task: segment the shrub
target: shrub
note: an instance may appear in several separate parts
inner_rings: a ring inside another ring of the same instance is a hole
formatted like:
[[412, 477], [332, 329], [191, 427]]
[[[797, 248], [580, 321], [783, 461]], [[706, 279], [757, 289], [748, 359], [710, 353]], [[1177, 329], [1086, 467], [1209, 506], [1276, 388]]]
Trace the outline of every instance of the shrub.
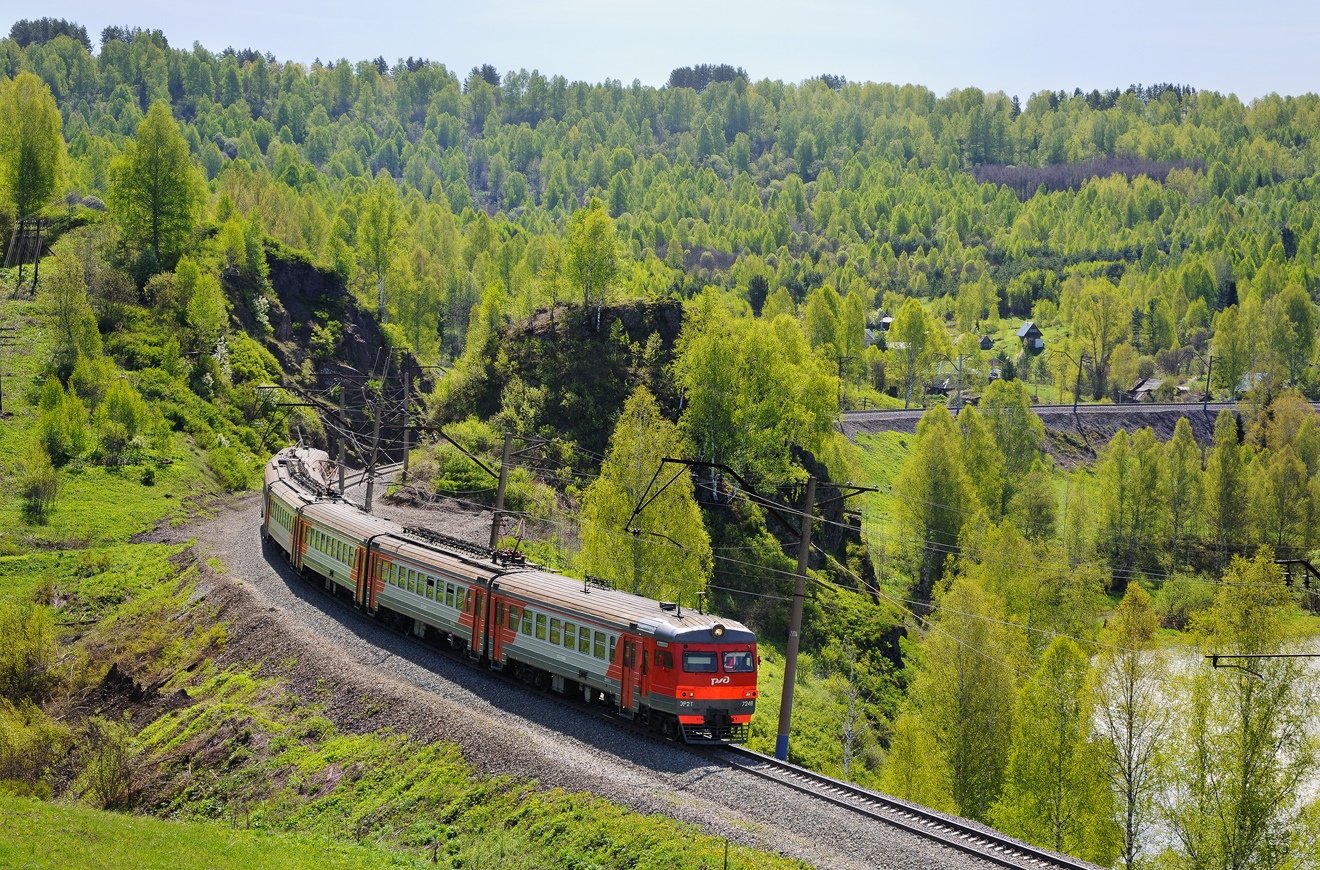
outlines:
[[68, 751], [70, 736], [66, 728], [48, 717], [37, 707], [27, 700], [13, 705], [7, 700], [0, 698], [0, 788], [21, 795], [49, 799], [52, 795], [50, 777], [56, 766]]
[[230, 447], [217, 447], [207, 451], [206, 456], [207, 465], [221, 485], [228, 491], [241, 491], [249, 485], [250, 471], [244, 457], [237, 449]]
[[250, 382], [267, 383], [279, 380], [280, 367], [273, 355], [256, 341], [243, 333], [236, 333], [229, 338], [230, 367], [232, 379], [235, 384]]
[[110, 809], [132, 806], [138, 787], [139, 751], [131, 734], [124, 724], [96, 715], [87, 721], [84, 736], [87, 753], [87, 765], [83, 774], [86, 791], [101, 808]]
[[1213, 605], [1216, 593], [1216, 584], [1200, 579], [1183, 575], [1175, 575], [1164, 583], [1155, 599], [1155, 606], [1164, 627], [1173, 628], [1181, 630], [1186, 628], [1195, 614]]
[[38, 703], [45, 699], [58, 681], [54, 670], [57, 650], [54, 619], [49, 608], [38, 605], [0, 605], [0, 695], [16, 703], [27, 701]]
[[333, 359], [342, 336], [342, 325], [336, 321], [331, 321], [325, 324], [312, 324], [309, 344], [313, 358], [323, 361]]
[[29, 522], [44, 523], [54, 506], [58, 492], [58, 475], [47, 454], [42, 449], [33, 449], [29, 454], [19, 481], [19, 491], [24, 503], [24, 513]]

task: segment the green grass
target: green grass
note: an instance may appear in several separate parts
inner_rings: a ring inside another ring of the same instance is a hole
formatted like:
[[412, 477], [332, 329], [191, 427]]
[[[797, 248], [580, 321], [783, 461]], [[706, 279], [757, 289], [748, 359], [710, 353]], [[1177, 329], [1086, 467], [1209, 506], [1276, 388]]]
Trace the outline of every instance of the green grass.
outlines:
[[[841, 677], [823, 678], [818, 674], [814, 658], [806, 653], [800, 653], [794, 689], [792, 725], [790, 732], [789, 760], [826, 775], [843, 778], [842, 728], [846, 717], [846, 704]], [[763, 642], [758, 648], [761, 659], [758, 675], [758, 701], [747, 746], [752, 749], [767, 754], [774, 754], [778, 730], [778, 720], [782, 698], [785, 663], [784, 652]], [[878, 780], [880, 749], [873, 747], [869, 750], [870, 758], [865, 758], [866, 752], [858, 746], [847, 778], [862, 785], [874, 786]]]
[[853, 506], [859, 507], [863, 514], [863, 533], [873, 542], [883, 541], [900, 531], [896, 510], [898, 499], [889, 490], [915, 443], [916, 435], [900, 432], [881, 432], [856, 438], [857, 460], [861, 473], [858, 482], [877, 487], [882, 491], [861, 496]]
[[[180, 513], [185, 498], [214, 494], [220, 490], [207, 471], [204, 455], [183, 434], [173, 433], [165, 461], [108, 468], [77, 460], [59, 470], [59, 488], [54, 507], [43, 523], [28, 522], [16, 485], [0, 487], [0, 553], [36, 548], [79, 547], [126, 541], [134, 535], [149, 530], [167, 516]], [[15, 482], [32, 447], [37, 415], [35, 399], [51, 349], [44, 311], [34, 302], [10, 299], [0, 293], [0, 325], [18, 325], [16, 344], [0, 353], [0, 374], [3, 378], [4, 417], [0, 417], [0, 478]], [[149, 469], [154, 480], [151, 486], [142, 482]]]
[[[360, 734], [342, 733], [310, 703], [293, 701], [280, 681], [226, 670], [189, 689], [197, 703], [162, 716], [138, 735], [157, 765], [167, 795], [154, 811], [187, 819], [241, 818], [244, 824], [271, 830], [294, 830], [328, 838], [350, 837], [421, 863], [434, 852], [442, 866], [552, 867], [721, 867], [725, 841], [665, 817], [635, 814], [588, 794], [542, 789], [533, 781], [478, 775], [451, 743], [424, 743], [386, 729]], [[733, 846], [729, 867], [798, 867], [790, 860]]]
[[226, 824], [170, 821], [106, 812], [69, 804], [44, 802], [0, 793], [0, 866], [16, 868], [121, 868], [175, 870], [186, 868], [290, 868], [361, 868], [423, 866], [422, 860], [383, 852], [373, 846], [339, 842], [308, 835], [237, 829]]
[[170, 562], [184, 547], [158, 544], [121, 544], [112, 546], [76, 551], [37, 551], [18, 556], [0, 557], [0, 602], [29, 602], [39, 596], [61, 601], [61, 619], [68, 621], [95, 620], [109, 615], [112, 610], [134, 597], [147, 595], [160, 589], [175, 577], [177, 568]]
[[20, 547], [88, 546], [128, 540], [134, 535], [151, 529], [164, 517], [179, 511], [184, 499], [207, 489], [202, 485], [206, 478], [199, 455], [179, 448], [176, 461], [156, 470], [154, 486], [142, 484], [142, 465], [111, 468], [89, 465], [61, 470], [59, 496], [45, 524], [29, 524], [24, 517], [21, 500], [11, 488], [0, 493], [0, 546]]

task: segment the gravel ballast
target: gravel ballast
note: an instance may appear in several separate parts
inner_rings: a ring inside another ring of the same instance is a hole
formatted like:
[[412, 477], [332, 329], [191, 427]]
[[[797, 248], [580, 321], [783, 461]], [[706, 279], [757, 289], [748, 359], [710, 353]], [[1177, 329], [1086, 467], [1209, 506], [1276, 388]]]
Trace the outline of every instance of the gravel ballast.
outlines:
[[[218, 507], [216, 515], [163, 537], [196, 538], [202, 556], [218, 557], [226, 570], [207, 579], [204, 592], [230, 626], [230, 642], [219, 657], [221, 664], [259, 663], [266, 672], [286, 678], [297, 693], [324, 704], [326, 715], [343, 730], [360, 733], [388, 727], [426, 741], [443, 740], [458, 744], [469, 763], [484, 773], [533, 780], [542, 786], [589, 792], [641, 812], [658, 813], [695, 824], [714, 835], [830, 868], [960, 868], [992, 865], [781, 786], [713, 762], [680, 746], [642, 737], [581, 709], [461, 662], [354, 610], [349, 602], [336, 600], [292, 570], [278, 549], [261, 545], [259, 497], [247, 496]], [[489, 513], [409, 508], [407, 519], [473, 541], [484, 539]], [[378, 513], [389, 515], [400, 510], [378, 504]]]

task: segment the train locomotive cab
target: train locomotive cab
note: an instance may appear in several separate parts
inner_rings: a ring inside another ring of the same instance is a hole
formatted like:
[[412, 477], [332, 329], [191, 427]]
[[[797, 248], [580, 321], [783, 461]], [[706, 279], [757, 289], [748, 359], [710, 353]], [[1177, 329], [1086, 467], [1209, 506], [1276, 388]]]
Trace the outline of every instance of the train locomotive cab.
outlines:
[[651, 684], [654, 692], [669, 695], [674, 706], [677, 726], [683, 740], [689, 743], [745, 742], [756, 704], [758, 660], [755, 635], [737, 622], [712, 620], [709, 625], [674, 627], [656, 632]]

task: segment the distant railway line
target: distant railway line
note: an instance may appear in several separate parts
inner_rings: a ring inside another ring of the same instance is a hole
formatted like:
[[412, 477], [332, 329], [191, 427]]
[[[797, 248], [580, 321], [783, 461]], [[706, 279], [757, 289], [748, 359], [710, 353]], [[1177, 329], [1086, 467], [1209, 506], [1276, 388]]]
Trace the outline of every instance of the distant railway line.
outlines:
[[[1202, 413], [1201, 403], [1182, 402], [1178, 403], [1087, 404], [1078, 404], [1075, 413], [1080, 416], [1117, 416], [1135, 414]], [[845, 422], [854, 423], [918, 420], [929, 409], [923, 408], [905, 409], [852, 410], [843, 412], [842, 418]], [[1075, 407], [1070, 403], [1033, 405], [1032, 409], [1041, 417], [1065, 415], [1072, 416]], [[1210, 402], [1205, 405], [1205, 412], [1215, 414], [1224, 409], [1235, 410], [1241, 403], [1233, 402]]]
[[[1052, 429], [1076, 428], [1089, 430], [1122, 428], [1133, 429], [1150, 424], [1159, 432], [1162, 425], [1170, 431], [1177, 417], [1188, 417], [1199, 440], [1208, 439], [1213, 431], [1214, 419], [1221, 410], [1239, 410], [1242, 402], [1215, 402], [1205, 403], [1183, 402], [1176, 403], [1080, 404], [1075, 408], [1070, 404], [1050, 404], [1032, 405], [1032, 411]], [[914, 432], [918, 422], [928, 408], [853, 410], [843, 412], [836, 422], [836, 428], [849, 438], [886, 431]], [[1311, 403], [1316, 410], [1320, 412], [1320, 403]]]

